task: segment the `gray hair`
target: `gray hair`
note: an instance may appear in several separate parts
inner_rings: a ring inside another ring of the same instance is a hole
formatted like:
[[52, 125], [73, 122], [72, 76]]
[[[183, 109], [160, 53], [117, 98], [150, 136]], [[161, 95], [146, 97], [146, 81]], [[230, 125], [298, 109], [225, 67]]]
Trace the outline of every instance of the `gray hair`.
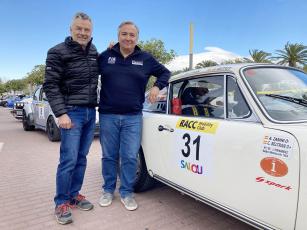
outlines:
[[87, 20], [91, 22], [92, 24], [92, 21], [90, 17], [85, 13], [81, 12], [77, 12], [74, 16], [72, 21], [72, 25], [74, 21], [75, 20], [79, 18], [83, 20]]
[[125, 21], [121, 23], [118, 27], [118, 35], [119, 33], [121, 28], [125, 25], [131, 25], [135, 27], [137, 31], [137, 35], [139, 38], [139, 29], [135, 23], [131, 21]]

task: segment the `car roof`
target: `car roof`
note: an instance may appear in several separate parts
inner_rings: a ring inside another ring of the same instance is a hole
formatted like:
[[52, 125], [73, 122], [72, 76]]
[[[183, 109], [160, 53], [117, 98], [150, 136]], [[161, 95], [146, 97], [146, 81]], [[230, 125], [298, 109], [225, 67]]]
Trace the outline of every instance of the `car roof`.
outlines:
[[242, 68], [249, 67], [259, 67], [264, 66], [269, 67], [290, 68], [288, 67], [274, 64], [258, 63], [240, 63], [236, 64], [232, 64], [220, 65], [209, 67], [192, 70], [185, 72], [173, 76], [172, 75], [168, 82], [173, 82], [179, 80], [186, 79], [184, 78], [190, 77], [208, 74], [223, 74], [225, 73], [230, 74], [234, 74], [239, 75], [239, 73]]

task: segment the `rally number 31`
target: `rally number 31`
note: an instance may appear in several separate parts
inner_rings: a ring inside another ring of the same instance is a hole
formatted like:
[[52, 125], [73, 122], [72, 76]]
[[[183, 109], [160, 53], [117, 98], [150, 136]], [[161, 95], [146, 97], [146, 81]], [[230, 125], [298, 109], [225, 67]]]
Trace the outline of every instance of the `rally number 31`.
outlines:
[[[187, 133], [185, 133], [182, 138], [184, 141], [185, 139], [185, 149], [182, 149], [181, 151], [183, 156], [185, 157], [189, 157], [190, 153], [191, 153], [191, 149], [190, 145], [191, 139], [190, 135]], [[201, 136], [198, 135], [193, 141], [192, 144], [195, 145], [196, 145], [196, 160], [199, 160], [199, 156], [200, 140]]]

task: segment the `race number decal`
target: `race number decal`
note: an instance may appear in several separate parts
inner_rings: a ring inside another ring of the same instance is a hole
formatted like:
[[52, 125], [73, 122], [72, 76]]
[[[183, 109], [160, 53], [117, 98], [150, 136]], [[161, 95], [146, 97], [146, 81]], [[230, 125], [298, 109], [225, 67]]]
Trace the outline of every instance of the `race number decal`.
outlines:
[[176, 156], [176, 161], [179, 168], [185, 172], [197, 176], [209, 175], [211, 165], [212, 151], [214, 138], [214, 134], [218, 126], [218, 122], [204, 122], [196, 120], [181, 119], [177, 121], [176, 129], [177, 127], [176, 133], [174, 151], [175, 151], [174, 156]]
[[38, 109], [39, 109], [38, 113], [39, 111], [39, 119], [45, 119], [44, 114], [44, 106], [40, 105]]

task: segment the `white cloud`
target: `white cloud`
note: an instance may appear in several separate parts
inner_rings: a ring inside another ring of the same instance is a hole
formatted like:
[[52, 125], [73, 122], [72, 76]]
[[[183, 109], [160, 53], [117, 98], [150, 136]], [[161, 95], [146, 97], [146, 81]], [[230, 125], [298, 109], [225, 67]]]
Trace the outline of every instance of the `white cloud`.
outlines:
[[[224, 50], [218, 47], [205, 47], [205, 52], [193, 54], [193, 67], [194, 67], [199, 63], [203, 61], [207, 61], [209, 60], [217, 62], [219, 64], [224, 61], [229, 60], [233, 60], [238, 58], [242, 58], [242, 56], [236, 54], [229, 51]], [[185, 68], [189, 67], [189, 55], [180, 55], [182, 56], [178, 56], [168, 64], [166, 66], [170, 71], [174, 71], [181, 70]]]

